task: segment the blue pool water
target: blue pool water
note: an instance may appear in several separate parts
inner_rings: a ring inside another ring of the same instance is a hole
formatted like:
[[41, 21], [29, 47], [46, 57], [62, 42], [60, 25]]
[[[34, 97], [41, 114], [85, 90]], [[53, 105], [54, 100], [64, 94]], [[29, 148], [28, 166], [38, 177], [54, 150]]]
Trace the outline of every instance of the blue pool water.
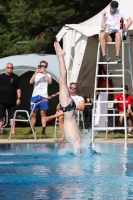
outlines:
[[82, 199], [89, 200], [128, 200], [133, 199], [133, 144], [94, 144], [92, 147], [99, 153], [97, 154], [88, 153], [81, 155], [72, 155], [68, 144], [0, 144], [0, 200], [46, 200], [62, 200], [66, 199], [73, 200], [78, 200]]

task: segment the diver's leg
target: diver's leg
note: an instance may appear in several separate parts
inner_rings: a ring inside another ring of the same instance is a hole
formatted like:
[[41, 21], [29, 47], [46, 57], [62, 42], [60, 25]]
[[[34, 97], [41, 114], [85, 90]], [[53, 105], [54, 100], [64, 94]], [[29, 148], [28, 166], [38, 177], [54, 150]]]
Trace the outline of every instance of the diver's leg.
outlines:
[[[64, 57], [65, 53], [60, 46], [58, 42], [55, 42], [54, 45], [55, 49], [59, 62], [60, 78], [59, 83], [60, 89], [59, 96], [60, 102], [62, 107], [67, 107], [70, 103], [72, 100], [70, 96], [69, 91], [67, 85], [67, 72], [64, 60]], [[74, 112], [75, 112], [73, 109], [72, 111], [66, 112], [64, 112], [64, 130], [65, 136], [69, 143], [76, 148], [79, 148], [81, 143], [81, 140], [78, 127], [75, 119]]]
[[68, 88], [67, 83], [67, 72], [65, 64], [64, 57], [65, 53], [60, 46], [61, 45], [57, 42], [55, 42], [54, 45], [55, 49], [59, 62], [60, 78], [59, 83], [60, 89], [59, 96], [60, 102], [62, 107], [67, 107], [71, 101], [71, 99]]

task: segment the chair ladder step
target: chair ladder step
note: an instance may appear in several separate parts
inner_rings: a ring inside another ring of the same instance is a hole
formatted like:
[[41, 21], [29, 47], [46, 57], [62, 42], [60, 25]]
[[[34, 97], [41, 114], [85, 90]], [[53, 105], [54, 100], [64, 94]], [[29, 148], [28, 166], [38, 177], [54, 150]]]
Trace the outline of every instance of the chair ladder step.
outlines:
[[107, 64], [105, 65], [109, 64], [107, 65], [114, 64], [120, 65], [121, 64], [122, 66], [123, 62], [117, 63], [116, 61], [114, 62], [97, 62], [97, 64]]
[[123, 77], [122, 73], [121, 75], [115, 75], [109, 74], [111, 75], [96, 75], [96, 77]]

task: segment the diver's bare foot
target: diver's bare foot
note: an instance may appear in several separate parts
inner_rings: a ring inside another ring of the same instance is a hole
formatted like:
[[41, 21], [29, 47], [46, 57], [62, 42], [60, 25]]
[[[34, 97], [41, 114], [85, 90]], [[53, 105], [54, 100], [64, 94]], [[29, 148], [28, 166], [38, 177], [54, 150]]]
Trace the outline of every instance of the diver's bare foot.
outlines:
[[58, 42], [55, 42], [54, 45], [57, 56], [61, 56], [65, 55], [65, 51], [63, 50]]
[[51, 116], [47, 116], [49, 117], [45, 117], [46, 122], [50, 121], [54, 118]]
[[65, 138], [59, 138], [54, 141], [61, 142], [65, 141]]

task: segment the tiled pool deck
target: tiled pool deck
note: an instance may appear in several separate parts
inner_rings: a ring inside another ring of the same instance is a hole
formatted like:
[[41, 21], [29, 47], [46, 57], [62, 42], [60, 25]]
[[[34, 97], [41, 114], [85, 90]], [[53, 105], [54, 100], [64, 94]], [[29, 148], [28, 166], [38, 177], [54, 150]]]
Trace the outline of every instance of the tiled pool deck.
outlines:
[[[36, 139], [38, 140], [32, 139], [21, 139], [23, 140], [17, 139], [9, 139], [11, 140], [5, 139], [0, 139], [0, 144], [5, 144], [9, 143], [7, 144], [14, 143], [55, 143], [57, 142], [53, 140], [55, 139]], [[97, 138], [96, 138], [94, 141], [94, 143], [125, 143], [125, 139], [124, 138], [114, 139]], [[127, 144], [128, 143], [133, 143], [133, 138], [128, 138]]]

